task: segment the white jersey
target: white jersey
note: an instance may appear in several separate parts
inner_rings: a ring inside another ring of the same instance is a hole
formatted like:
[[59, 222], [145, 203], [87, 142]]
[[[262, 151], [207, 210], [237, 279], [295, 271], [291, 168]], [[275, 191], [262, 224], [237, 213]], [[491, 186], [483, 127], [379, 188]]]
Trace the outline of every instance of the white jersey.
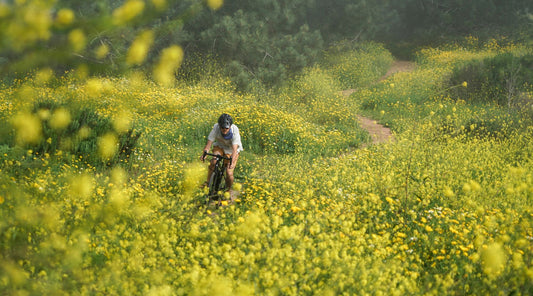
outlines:
[[208, 141], [213, 141], [213, 146], [217, 146], [222, 148], [226, 154], [233, 154], [233, 145], [238, 145], [237, 151], [239, 152], [243, 150], [241, 139], [238, 127], [236, 125], [232, 124], [230, 128], [230, 132], [233, 136], [229, 139], [225, 139], [222, 134], [219, 127], [217, 122], [213, 127], [213, 128], [208, 137]]

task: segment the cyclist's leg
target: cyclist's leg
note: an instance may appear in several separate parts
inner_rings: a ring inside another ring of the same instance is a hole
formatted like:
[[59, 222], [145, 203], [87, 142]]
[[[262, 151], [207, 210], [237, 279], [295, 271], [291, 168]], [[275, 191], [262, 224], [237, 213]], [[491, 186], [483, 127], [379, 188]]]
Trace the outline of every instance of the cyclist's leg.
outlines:
[[237, 156], [233, 159], [233, 163], [235, 164], [234, 168], [232, 169], [229, 168], [229, 163], [226, 167], [226, 181], [225, 179], [226, 184], [226, 188], [227, 190], [231, 189], [231, 187], [234, 181], [234, 176], [233, 172], [237, 162], [239, 154], [237, 154]]

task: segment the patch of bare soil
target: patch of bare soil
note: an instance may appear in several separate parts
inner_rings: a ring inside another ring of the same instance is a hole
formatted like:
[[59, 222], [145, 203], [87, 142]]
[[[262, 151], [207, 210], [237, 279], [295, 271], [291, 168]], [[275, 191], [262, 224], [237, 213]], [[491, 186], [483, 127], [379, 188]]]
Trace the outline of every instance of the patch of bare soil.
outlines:
[[401, 72], [407, 72], [411, 71], [415, 69], [416, 65], [414, 62], [408, 61], [394, 61], [393, 63], [385, 75], [380, 78], [379, 81], [381, 81], [396, 73]]
[[[362, 128], [366, 130], [369, 134], [371, 138], [371, 144], [377, 144], [389, 142], [394, 140], [394, 137], [390, 129], [378, 123], [373, 119], [361, 116], [358, 116], [358, 119]], [[363, 144], [362, 148], [368, 146], [368, 144]]]
[[[358, 119], [361, 125], [361, 127], [369, 132], [371, 139], [371, 144], [377, 144], [389, 142], [394, 140], [393, 134], [390, 129], [378, 123], [373, 119], [361, 116], [358, 116]], [[387, 73], [377, 81], [381, 81], [394, 74], [399, 72], [403, 72], [410, 71], [414, 70], [416, 66], [414, 62], [406, 61], [395, 61], [391, 66]], [[355, 89], [343, 90], [342, 93], [343, 95], [348, 96], [354, 92], [355, 92]], [[369, 145], [368, 144], [364, 144], [363, 148]]]

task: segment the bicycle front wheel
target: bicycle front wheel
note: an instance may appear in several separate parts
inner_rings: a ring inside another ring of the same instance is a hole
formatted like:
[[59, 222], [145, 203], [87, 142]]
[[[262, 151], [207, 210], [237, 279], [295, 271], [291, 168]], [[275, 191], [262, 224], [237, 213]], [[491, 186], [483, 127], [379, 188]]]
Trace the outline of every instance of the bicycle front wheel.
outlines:
[[211, 200], [215, 199], [218, 197], [218, 193], [221, 181], [221, 175], [219, 171], [215, 170], [212, 174], [209, 181], [208, 188], [209, 186], [209, 191], [208, 196], [210, 201]]

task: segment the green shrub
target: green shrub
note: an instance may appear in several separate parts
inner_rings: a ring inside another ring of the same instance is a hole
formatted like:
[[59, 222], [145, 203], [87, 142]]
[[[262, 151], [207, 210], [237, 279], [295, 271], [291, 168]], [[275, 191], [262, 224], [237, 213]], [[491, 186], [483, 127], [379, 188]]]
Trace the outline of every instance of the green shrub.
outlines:
[[[521, 92], [526, 91], [528, 87], [528, 82], [533, 81], [533, 55], [517, 56], [512, 53], [502, 53], [494, 56], [482, 59], [473, 59], [456, 66], [451, 77], [449, 83], [451, 96], [473, 102], [492, 103], [496, 103], [501, 106], [513, 107], [517, 105]], [[457, 88], [452, 86], [460, 84], [465, 81], [469, 84], [467, 88]]]
[[[68, 153], [84, 158], [89, 165], [96, 167], [103, 165], [108, 165], [127, 160], [134, 151], [140, 134], [132, 129], [124, 130], [117, 129], [110, 118], [105, 117], [88, 107], [77, 107], [67, 103], [60, 103], [53, 101], [37, 101], [31, 110], [31, 116], [41, 119], [40, 141], [25, 143], [17, 143], [16, 132], [12, 130], [9, 137], [3, 138], [3, 144], [10, 146], [20, 145], [30, 150], [36, 155], [54, 154], [60, 151]], [[99, 151], [99, 141], [108, 134], [116, 135], [116, 153], [109, 157], [103, 157]]]
[[367, 86], [374, 83], [387, 72], [393, 60], [392, 54], [380, 44], [372, 42], [359, 43], [347, 42], [345, 41], [338, 44], [328, 50], [322, 63], [331, 73], [333, 77], [339, 81], [343, 89], [347, 89]]

